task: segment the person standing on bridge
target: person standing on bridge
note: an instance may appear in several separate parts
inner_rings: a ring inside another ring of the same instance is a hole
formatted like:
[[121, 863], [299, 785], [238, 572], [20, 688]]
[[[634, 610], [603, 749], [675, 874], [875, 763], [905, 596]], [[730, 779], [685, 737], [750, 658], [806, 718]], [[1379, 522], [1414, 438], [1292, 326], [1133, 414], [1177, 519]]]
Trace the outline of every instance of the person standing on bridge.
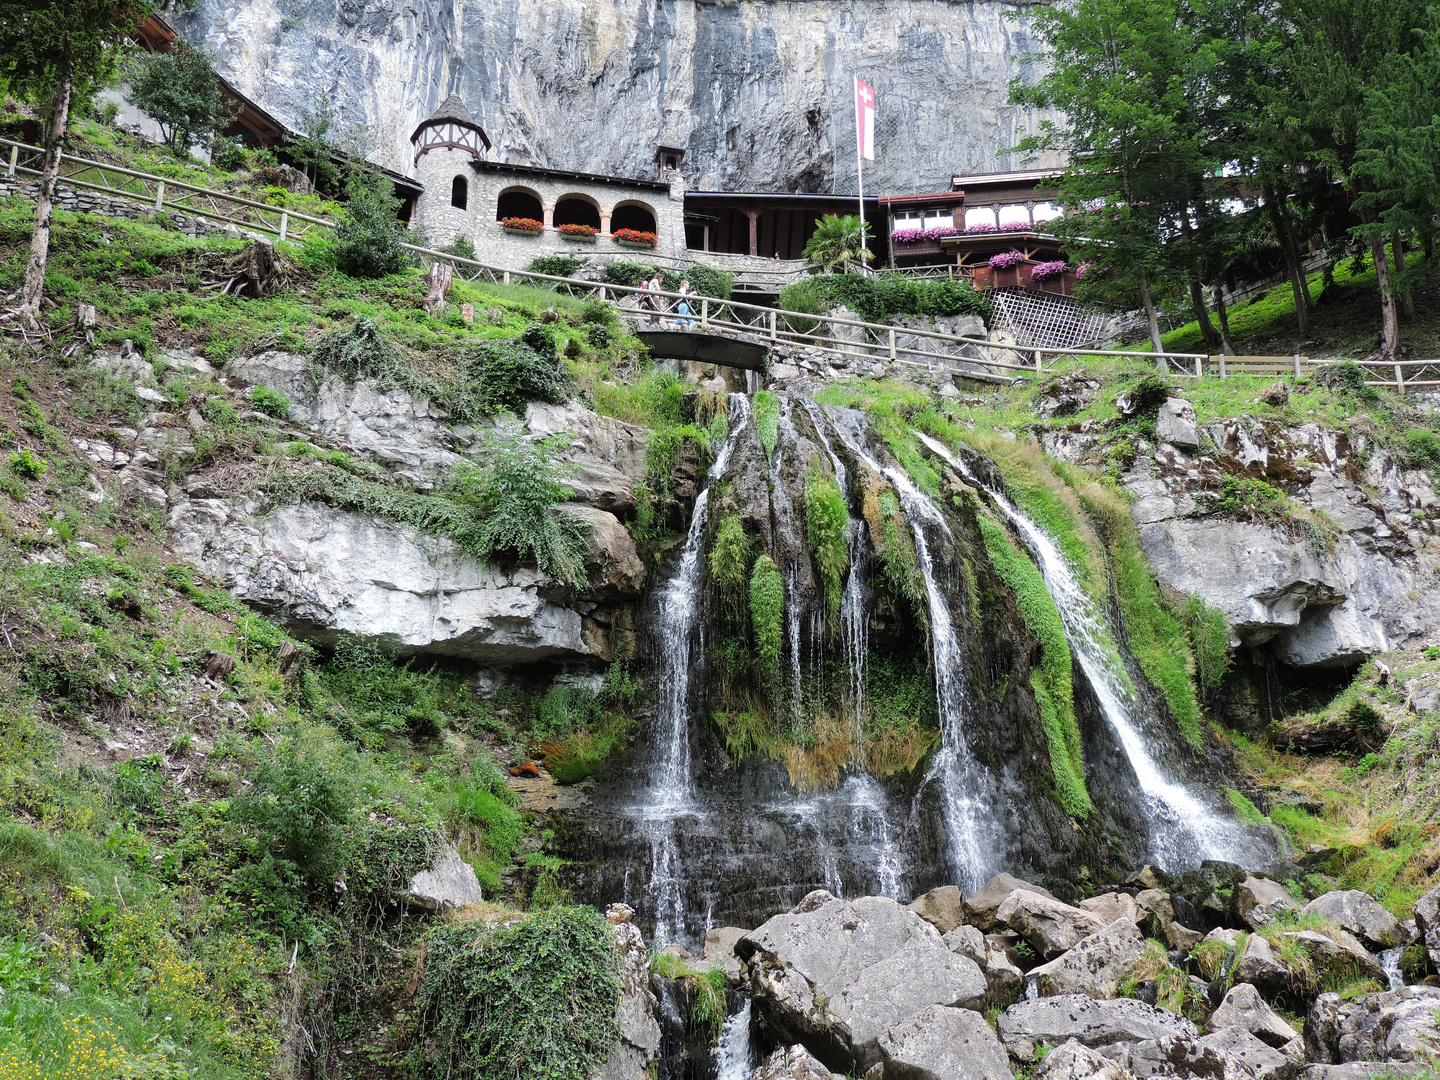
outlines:
[[688, 280], [682, 280], [678, 288], [681, 298], [678, 302], [676, 308], [677, 314], [684, 317], [679, 321], [679, 325], [687, 330], [692, 329], [695, 324], [692, 318], [688, 318], [693, 314], [689, 301], [689, 296], [695, 295]]
[[665, 307], [664, 299], [658, 294], [664, 289], [661, 274], [657, 271], [653, 277], [642, 284], [642, 301], [646, 302], [650, 310], [646, 323], [651, 326], [656, 326], [660, 324], [659, 314]]

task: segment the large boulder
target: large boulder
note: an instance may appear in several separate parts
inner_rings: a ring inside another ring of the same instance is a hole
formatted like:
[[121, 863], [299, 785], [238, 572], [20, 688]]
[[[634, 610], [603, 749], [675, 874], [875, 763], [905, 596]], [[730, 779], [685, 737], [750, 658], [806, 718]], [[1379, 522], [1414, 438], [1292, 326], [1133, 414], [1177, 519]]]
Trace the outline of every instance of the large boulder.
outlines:
[[1325, 893], [1309, 902], [1303, 910], [1306, 915], [1317, 915], [1344, 929], [1364, 942], [1381, 949], [1390, 948], [1403, 944], [1406, 936], [1401, 927], [1399, 920], [1369, 895], [1359, 890], [1337, 890]]
[[985, 962], [983, 967], [987, 983], [989, 1004], [993, 1007], [1007, 1007], [1017, 1000], [1024, 986], [1025, 976], [1012, 955], [1004, 939], [996, 935], [986, 935], [984, 939], [985, 949]]
[[434, 912], [440, 912], [479, 903], [483, 900], [482, 890], [475, 871], [454, 847], [447, 847], [430, 867], [414, 876], [406, 887], [406, 898], [413, 906]]
[[1080, 993], [1019, 1002], [1000, 1016], [997, 1023], [999, 1037], [1013, 1057], [1023, 1062], [1034, 1060], [1041, 1045], [1056, 1046], [1071, 1038], [1089, 1047], [1106, 1047], [1119, 1043], [1161, 1039], [1174, 1035], [1199, 1036], [1195, 1025], [1187, 1019], [1137, 1000], [1124, 998], [1099, 1000]]
[[1170, 398], [1161, 404], [1156, 420], [1156, 437], [1158, 441], [1169, 444], [1182, 449], [1193, 450], [1199, 447], [1199, 430], [1194, 407], [1184, 400], [1179, 398]]
[[1104, 924], [1093, 914], [1063, 903], [1051, 897], [1024, 890], [1016, 890], [996, 909], [995, 919], [1018, 933], [1048, 961], [1068, 951], [1086, 937], [1101, 930]]
[[933, 926], [943, 935], [948, 933], [965, 921], [964, 901], [960, 889], [954, 884], [937, 888], [921, 895], [908, 906]]
[[1316, 982], [1320, 983], [1364, 977], [1376, 979], [1384, 985], [1389, 980], [1377, 959], [1363, 947], [1355, 937], [1344, 930], [1333, 929], [1326, 933], [1311, 930], [1287, 932], [1285, 936], [1304, 950], [1310, 962]]
[[1274, 920], [1277, 915], [1286, 911], [1299, 911], [1301, 906], [1283, 885], [1270, 879], [1249, 876], [1234, 888], [1233, 898], [1236, 914], [1239, 920], [1252, 929], [1259, 929]]
[[1131, 919], [1121, 917], [1099, 931], [1081, 940], [1072, 948], [1054, 960], [1033, 969], [1029, 974], [1037, 979], [1041, 993], [1047, 996], [1080, 993], [1096, 998], [1110, 998], [1115, 996], [1119, 983], [1131, 974], [1145, 953], [1145, 939]]
[[1138, 905], [1137, 898], [1125, 893], [1111, 892], [1079, 901], [1075, 906], [1096, 916], [1103, 924], [1107, 925], [1122, 917], [1138, 925], [1144, 917]]
[[1262, 1042], [1242, 1028], [1231, 1026], [1205, 1036], [1175, 1035], [1156, 1040], [1125, 1043], [1101, 1051], [1141, 1080], [1150, 1077], [1204, 1078], [1208, 1080], [1291, 1080], [1301, 1063]]
[[607, 911], [607, 920], [611, 926], [620, 963], [621, 994], [617, 1007], [619, 1038], [613, 1045], [604, 1063], [591, 1074], [591, 1080], [650, 1080], [651, 1072], [661, 1042], [661, 1030], [657, 1019], [658, 1001], [651, 989], [649, 957], [642, 934], [633, 921], [634, 911], [626, 904], [612, 904]]
[[1006, 873], [1001, 873], [992, 878], [964, 901], [966, 921], [985, 932], [992, 930], [996, 922], [996, 912], [1012, 893], [1018, 890], [1031, 892], [1052, 899], [1056, 899], [1047, 890], [1014, 877]]
[[1440, 975], [1440, 886], [1437, 886], [1418, 898], [1414, 906], [1416, 924], [1423, 944], [1428, 954], [1432, 971]]
[[1282, 992], [1291, 986], [1294, 980], [1294, 973], [1275, 952], [1266, 939], [1255, 933], [1247, 938], [1244, 950], [1234, 970], [1234, 980], [1253, 985], [1263, 993], [1274, 995]]
[[1207, 1034], [1228, 1026], [1241, 1027], [1270, 1046], [1279, 1050], [1301, 1035], [1267, 1004], [1253, 985], [1241, 982], [1231, 987], [1222, 1002], [1206, 1023]]
[[1427, 1078], [1432, 1076], [1432, 1066], [1422, 1063], [1388, 1062], [1381, 1067], [1373, 1063], [1356, 1063], [1341, 1064], [1310, 1064], [1299, 1073], [1298, 1080], [1375, 1080], [1382, 1077], [1409, 1080], [1416, 1078]]
[[809, 1052], [802, 1044], [777, 1047], [766, 1060], [749, 1073], [747, 1080], [837, 1080], [834, 1074]]
[[[312, 501], [268, 511], [258, 499], [193, 498], [176, 503], [166, 524], [173, 549], [224, 583], [238, 599], [271, 615], [296, 635], [326, 646], [349, 634], [368, 638], [400, 655], [425, 654], [455, 657], [486, 664], [613, 660], [619, 627], [615, 608], [555, 600], [556, 585], [536, 570], [521, 566], [507, 571], [469, 557], [452, 539]], [[626, 530], [611, 518], [603, 532], [617, 547], [602, 558], [617, 567], [600, 588], [613, 597], [623, 585], [631, 599], [639, 593], [638, 557]], [[592, 565], [603, 559], [592, 552]]]
[[812, 910], [778, 915], [740, 939], [735, 952], [751, 966], [754, 1003], [774, 1031], [785, 1041], [802, 1041], [834, 1069], [863, 1072], [880, 1060], [878, 1041], [886, 1031], [934, 1005], [984, 1009], [986, 980], [974, 962], [951, 951], [934, 928], [906, 907], [886, 898], [865, 897], [852, 901], [830, 899]]
[[708, 930], [704, 939], [701, 958], [694, 966], [699, 970], [723, 970], [730, 985], [738, 987], [743, 980], [743, 966], [734, 951], [735, 944], [747, 933], [744, 929], [736, 927], [720, 927]]
[[1031, 1080], [1134, 1080], [1132, 1072], [1074, 1039], [1070, 1039], [1048, 1053], [1031, 1074]]
[[986, 945], [985, 936], [976, 928], [967, 924], [961, 924], [944, 933], [943, 940], [947, 947], [958, 954], [969, 958], [983, 969], [986, 965]]
[[1012, 1075], [1006, 1050], [982, 1016], [974, 1011], [934, 1005], [891, 1028], [880, 1037], [878, 1045], [883, 1065], [884, 1080], [1011, 1080]]
[[1379, 1062], [1420, 1062], [1434, 1064], [1440, 1061], [1440, 1028], [1437, 1024], [1437, 1015], [1440, 1011], [1440, 988], [1409, 986], [1400, 989], [1343, 1000], [1335, 993], [1320, 994], [1307, 1014], [1304, 1033], [1307, 1056], [1313, 1061], [1335, 1064], [1360, 1061]]

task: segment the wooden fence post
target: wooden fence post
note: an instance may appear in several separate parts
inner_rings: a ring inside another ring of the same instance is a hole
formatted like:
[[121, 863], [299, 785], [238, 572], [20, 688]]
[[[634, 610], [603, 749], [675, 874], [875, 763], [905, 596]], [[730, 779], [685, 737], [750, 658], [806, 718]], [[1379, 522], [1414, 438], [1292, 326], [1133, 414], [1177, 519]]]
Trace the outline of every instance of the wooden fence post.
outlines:
[[279, 226], [279, 242], [286, 242], [288, 234], [288, 212], [282, 211], [280, 215]]
[[709, 298], [702, 299], [701, 326], [702, 330], [708, 331], [710, 329], [709, 322]]
[[7, 176], [14, 177], [17, 169], [19, 152], [19, 145], [17, 144], [12, 146], [7, 171]]
[[897, 358], [896, 332], [894, 328], [890, 328], [888, 332], [888, 336], [889, 358], [893, 363]]
[[1035, 370], [1037, 378], [1043, 376], [1043, 353], [1036, 349], [1035, 356]]
[[1399, 363], [1394, 364], [1394, 371], [1398, 392], [1402, 397], [1405, 393], [1405, 387], [1402, 369]]
[[166, 185], [164, 180], [157, 181], [157, 187], [154, 205], [154, 211], [157, 215], [162, 212]]
[[1297, 384], [1301, 377], [1301, 359], [1300, 354], [1294, 354], [1294, 378]]
[[777, 323], [777, 312], [772, 308], [768, 315], [769, 325], [769, 338], [773, 342], [778, 340]]
[[1226, 379], [1227, 375], [1226, 360], [1226, 356], [1223, 352], [1218, 356], [1219, 366], [1219, 377], [1222, 381]]
[[1202, 361], [1198, 356], [1195, 360], [1195, 377], [1199, 380], [1203, 379], [1202, 368]]
[[502, 275], [503, 284], [507, 285], [511, 285], [511, 276], [509, 271], [505, 270]]

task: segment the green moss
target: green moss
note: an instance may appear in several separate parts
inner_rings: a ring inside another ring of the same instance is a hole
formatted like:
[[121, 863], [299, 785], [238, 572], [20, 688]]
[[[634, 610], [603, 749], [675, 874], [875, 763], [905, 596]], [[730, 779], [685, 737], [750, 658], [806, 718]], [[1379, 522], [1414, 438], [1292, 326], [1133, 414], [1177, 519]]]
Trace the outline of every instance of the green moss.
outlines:
[[729, 513], [722, 517], [708, 557], [711, 582], [725, 610], [734, 619], [742, 619], [746, 608], [746, 595], [752, 544], [744, 529], [743, 521], [738, 513]]
[[1192, 596], [1188, 600], [1181, 618], [1195, 659], [1196, 675], [1200, 685], [1204, 690], [1213, 692], [1219, 689], [1230, 666], [1230, 636], [1224, 613], [1208, 606], [1199, 596]]
[[1194, 662], [1184, 627], [1163, 601], [1152, 572], [1141, 551], [1135, 528], [1127, 509], [1117, 501], [1080, 494], [1092, 517], [1104, 527], [1115, 586], [1131, 652], [1148, 680], [1161, 692], [1186, 741], [1198, 748], [1204, 745], [1200, 710], [1192, 681]]
[[871, 539], [880, 556], [886, 582], [894, 595], [905, 600], [923, 624], [928, 625], [928, 603], [924, 581], [911, 535], [906, 524], [896, 495], [888, 487], [881, 490], [866, 490], [865, 515], [871, 531]]
[[751, 619], [757, 666], [765, 679], [773, 683], [778, 678], [780, 653], [784, 631], [784, 609], [785, 595], [782, 575], [770, 556], [761, 554], [755, 561], [750, 576], [749, 596]]
[[1257, 808], [1251, 800], [1235, 788], [1223, 787], [1221, 789], [1225, 795], [1227, 800], [1238, 816], [1245, 824], [1253, 826], [1265, 826], [1269, 824], [1263, 813]]
[[753, 396], [753, 406], [756, 428], [767, 456], [773, 457], [777, 445], [780, 413], [780, 402], [778, 396], [770, 391], [757, 391]]
[[838, 616], [845, 577], [850, 567], [847, 539], [849, 509], [835, 479], [813, 467], [807, 471], [805, 481], [805, 509], [806, 537], [811, 556], [819, 569], [825, 597], [827, 614], [832, 621]]
[[990, 562], [1014, 595], [1027, 625], [1040, 641], [1041, 653], [1039, 666], [1031, 671], [1031, 681], [1047, 740], [1057, 796], [1069, 814], [1086, 817], [1094, 811], [1083, 777], [1084, 765], [1080, 734], [1074, 713], [1071, 656], [1062, 620], [1037, 566], [1015, 546], [1005, 528], [984, 512], [977, 518]]

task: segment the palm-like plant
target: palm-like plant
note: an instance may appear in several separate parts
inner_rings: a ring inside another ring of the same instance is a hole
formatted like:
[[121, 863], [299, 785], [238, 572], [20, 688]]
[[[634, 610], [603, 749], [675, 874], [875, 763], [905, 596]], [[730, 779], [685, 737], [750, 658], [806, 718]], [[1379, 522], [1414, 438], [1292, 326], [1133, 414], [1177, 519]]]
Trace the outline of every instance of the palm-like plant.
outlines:
[[870, 235], [868, 223], [863, 222], [859, 215], [826, 215], [816, 221], [816, 230], [802, 251], [802, 255], [810, 264], [819, 266], [827, 272], [851, 262], [869, 263], [875, 256], [865, 247]]

